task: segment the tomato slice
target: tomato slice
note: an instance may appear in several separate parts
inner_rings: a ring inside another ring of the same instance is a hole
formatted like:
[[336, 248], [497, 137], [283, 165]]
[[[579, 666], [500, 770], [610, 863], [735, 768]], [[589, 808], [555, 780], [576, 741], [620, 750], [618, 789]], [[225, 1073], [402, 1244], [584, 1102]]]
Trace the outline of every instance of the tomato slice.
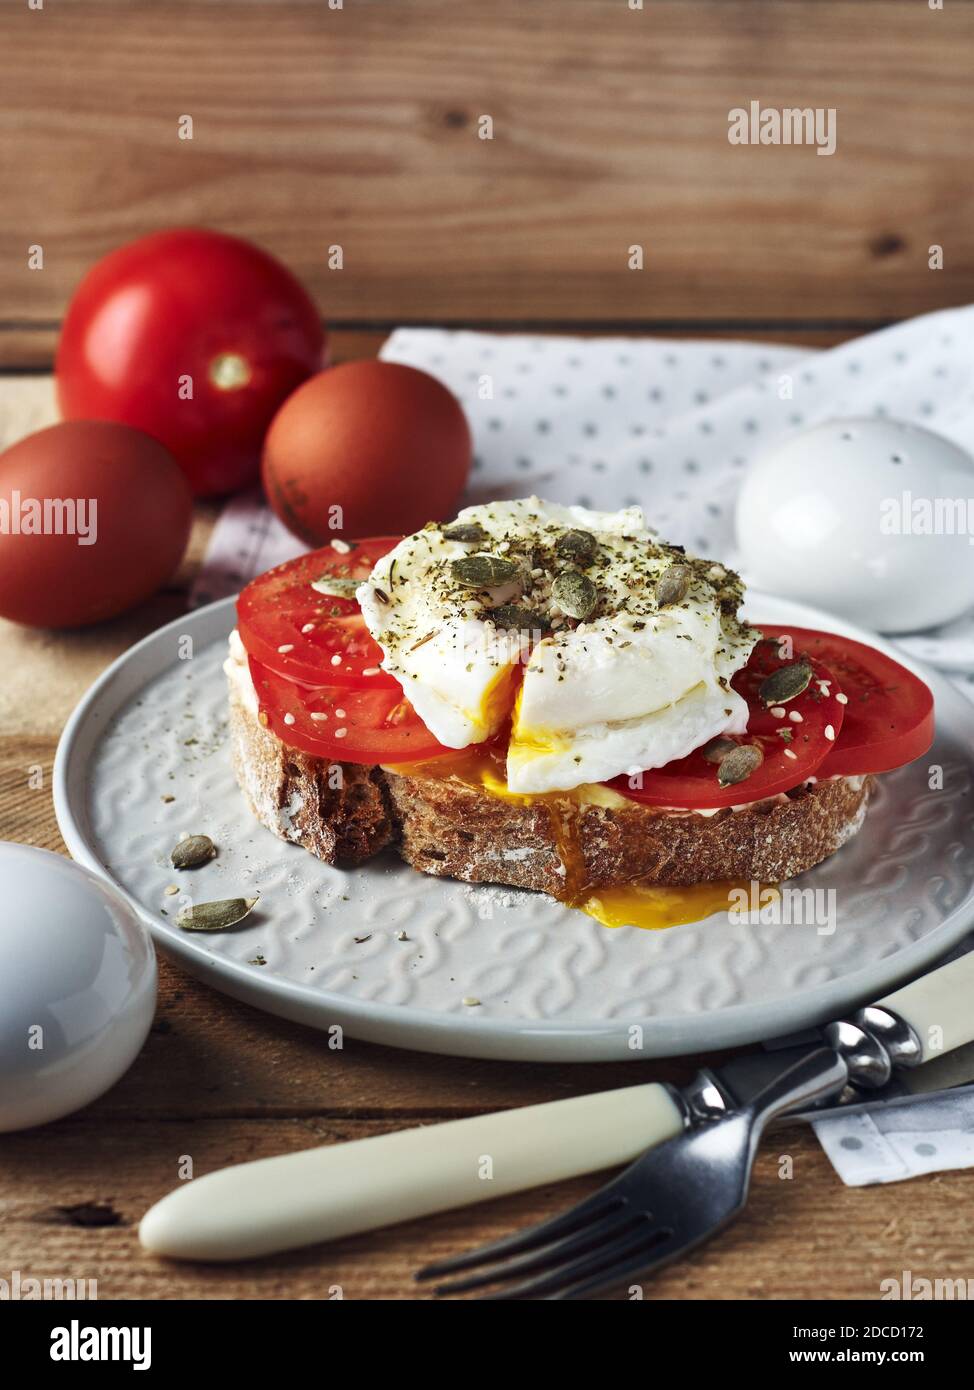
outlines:
[[421, 761], [457, 751], [442, 746], [426, 728], [398, 685], [389, 686], [302, 686], [274, 672], [251, 656], [248, 665], [257, 694], [261, 721], [285, 743], [314, 756], [339, 761], [373, 764]]
[[311, 587], [316, 580], [361, 581], [368, 577], [376, 562], [397, 544], [400, 537], [381, 537], [340, 544], [353, 547], [349, 550], [327, 546], [273, 568], [246, 585], [237, 602], [238, 628], [245, 649], [266, 667], [291, 680], [308, 685], [360, 686], [373, 685], [387, 689], [400, 689], [394, 677], [379, 669], [384, 653], [368, 632], [355, 599], [323, 594]]
[[[804, 780], [816, 774], [834, 748], [842, 728], [845, 707], [837, 697], [840, 689], [831, 671], [819, 661], [809, 660], [811, 675], [806, 688], [800, 694], [769, 705], [762, 689], [765, 681], [777, 671], [798, 665], [802, 653], [782, 660], [776, 643], [765, 641], [756, 646], [748, 662], [732, 679], [732, 686], [747, 701], [750, 712], [747, 734], [723, 736], [684, 758], [634, 776], [621, 775], [608, 783], [615, 791], [644, 804], [689, 809], [711, 809], [747, 803], [793, 789]], [[757, 746], [763, 758], [759, 765], [742, 780], [721, 786], [717, 757], [724, 741], [737, 746]]]
[[790, 637], [795, 651], [804, 651], [833, 671], [848, 701], [841, 733], [822, 770], [822, 775], [857, 775], [889, 771], [910, 762], [927, 752], [933, 741], [935, 727], [933, 697], [925, 683], [899, 663], [867, 645], [848, 638], [813, 630], [758, 624], [765, 636], [780, 640]]

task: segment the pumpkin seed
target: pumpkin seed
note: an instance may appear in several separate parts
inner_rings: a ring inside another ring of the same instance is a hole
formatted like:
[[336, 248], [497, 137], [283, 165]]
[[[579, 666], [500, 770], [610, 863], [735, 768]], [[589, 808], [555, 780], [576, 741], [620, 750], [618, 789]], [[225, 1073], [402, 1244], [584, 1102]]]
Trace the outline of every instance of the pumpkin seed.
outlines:
[[543, 615], [516, 604], [506, 604], [487, 610], [487, 615], [498, 628], [513, 630], [537, 630], [546, 631], [550, 630], [550, 621]]
[[731, 739], [724, 737], [716, 737], [702, 748], [702, 756], [710, 763], [719, 764], [727, 754], [731, 752], [738, 746]]
[[687, 565], [676, 563], [668, 566], [659, 577], [656, 584], [656, 596], [658, 607], [670, 606], [682, 602], [688, 594], [691, 580], [691, 570]]
[[243, 920], [250, 912], [258, 900], [259, 895], [249, 899], [239, 898], [196, 904], [180, 911], [176, 919], [176, 923], [182, 930], [212, 932], [226, 930]]
[[477, 523], [461, 523], [449, 527], [442, 532], [444, 538], [448, 540], [469, 543], [482, 543], [489, 539], [488, 533]]
[[175, 869], [187, 869], [196, 867], [212, 859], [216, 853], [216, 846], [207, 835], [189, 835], [180, 840], [171, 852], [171, 863]]
[[451, 572], [455, 580], [462, 586], [477, 589], [488, 588], [508, 582], [516, 578], [519, 572], [516, 564], [504, 558], [488, 554], [478, 554], [455, 560], [451, 562]]
[[584, 565], [590, 563], [596, 554], [597, 544], [595, 535], [583, 530], [573, 529], [563, 533], [557, 540], [555, 544], [555, 552], [563, 558], [571, 560]]
[[564, 571], [555, 578], [551, 591], [552, 599], [567, 616], [583, 621], [589, 617], [598, 604], [598, 591], [595, 584], [586, 576], [576, 571]]
[[763, 753], [757, 745], [749, 744], [736, 745], [736, 747], [721, 759], [718, 768], [718, 783], [722, 787], [742, 782], [752, 775], [763, 762]]
[[808, 687], [813, 675], [812, 667], [807, 661], [801, 660], [786, 666], [781, 667], [763, 681], [759, 688], [759, 696], [767, 707], [786, 703], [801, 694]]
[[346, 599], [354, 599], [357, 590], [361, 584], [361, 580], [352, 579], [334, 576], [324, 575], [311, 582], [311, 587], [317, 592], [327, 596]]

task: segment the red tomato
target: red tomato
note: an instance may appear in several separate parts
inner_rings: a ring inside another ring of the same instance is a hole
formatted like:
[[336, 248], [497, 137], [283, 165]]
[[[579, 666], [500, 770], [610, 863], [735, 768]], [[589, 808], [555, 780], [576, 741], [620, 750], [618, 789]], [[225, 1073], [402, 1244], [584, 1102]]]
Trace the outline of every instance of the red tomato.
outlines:
[[420, 761], [456, 751], [437, 743], [398, 687], [304, 687], [275, 674], [251, 657], [248, 661], [259, 704], [261, 721], [285, 743], [317, 757], [340, 761], [372, 764]]
[[201, 229], [180, 229], [147, 236], [109, 253], [86, 274], [69, 305], [57, 353], [56, 374], [60, 408], [65, 418], [109, 419], [137, 427], [161, 441], [179, 462], [197, 495], [221, 494], [256, 481], [263, 438], [275, 411], [292, 390], [323, 365], [325, 338], [314, 303], [287, 269], [261, 249], [235, 237]]
[[17, 442], [0, 455], [0, 614], [16, 622], [40, 627], [73, 628], [110, 618], [140, 603], [172, 577], [186, 548], [192, 517], [192, 500], [186, 480], [170, 454], [154, 438], [111, 422], [77, 421], [57, 424]]
[[394, 677], [379, 669], [384, 654], [367, 630], [355, 600], [319, 593], [312, 585], [318, 581], [361, 581], [368, 577], [375, 563], [398, 543], [399, 537], [382, 537], [341, 544], [343, 551], [331, 545], [282, 564], [255, 579], [241, 592], [237, 605], [239, 635], [247, 652], [273, 671], [306, 685], [376, 686], [400, 688]]
[[794, 663], [792, 656], [782, 661], [774, 644], [763, 641], [756, 646], [745, 668], [736, 673], [731, 684], [748, 703], [750, 714], [747, 734], [722, 736], [736, 745], [756, 745], [764, 756], [759, 766], [744, 780], [722, 787], [718, 779], [717, 749], [708, 755], [700, 748], [686, 757], [638, 775], [636, 787], [625, 774], [607, 784], [627, 797], [643, 803], [688, 809], [713, 808], [743, 804], [790, 790], [815, 773], [830, 755], [841, 732], [845, 707], [837, 698], [839, 688], [831, 672], [818, 662], [810, 662], [813, 676], [804, 692], [780, 705], [769, 706], [761, 692], [762, 683], [776, 670]]
[[309, 545], [321, 545], [337, 532], [346, 536], [418, 531], [427, 521], [453, 516], [471, 464], [471, 436], [463, 410], [449, 390], [427, 373], [396, 363], [367, 360], [344, 363], [305, 382], [283, 405], [268, 430], [261, 473], [269, 503], [285, 525]]
[[888, 771], [904, 765], [923, 755], [931, 746], [934, 735], [933, 696], [924, 682], [898, 663], [874, 649], [851, 639], [812, 630], [760, 625], [766, 636], [779, 639], [791, 637], [794, 651], [806, 651], [813, 659], [824, 662], [834, 673], [848, 702], [841, 734], [822, 769], [822, 775], [856, 775]]

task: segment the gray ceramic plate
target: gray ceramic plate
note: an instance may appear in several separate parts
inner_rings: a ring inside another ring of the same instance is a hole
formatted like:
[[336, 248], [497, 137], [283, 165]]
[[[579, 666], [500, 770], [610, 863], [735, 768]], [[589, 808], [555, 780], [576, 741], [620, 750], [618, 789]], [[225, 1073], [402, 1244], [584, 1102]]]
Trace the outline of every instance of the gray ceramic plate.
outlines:
[[[935, 747], [920, 763], [885, 777], [861, 832], [839, 854], [792, 885], [835, 892], [836, 926], [730, 923], [726, 914], [666, 931], [609, 930], [543, 896], [427, 878], [388, 855], [349, 873], [332, 869], [254, 823], [235, 785], [229, 762], [223, 657], [235, 610], [228, 599], [177, 621], [130, 649], [93, 686], [66, 725], [55, 763], [54, 794], [59, 825], [74, 858], [117, 883], [138, 908], [158, 944], [214, 987], [272, 1013], [377, 1042], [435, 1052], [512, 1059], [588, 1061], [686, 1053], [767, 1039], [840, 1014], [929, 965], [963, 936], [974, 916], [974, 819], [971, 808], [974, 708], [945, 679], [922, 669], [937, 698], [938, 732]], [[221, 848], [215, 861], [179, 877], [179, 888], [203, 900], [261, 893], [259, 907], [239, 929], [215, 937], [183, 933], [172, 921], [183, 899], [164, 891], [177, 880], [167, 854], [182, 831], [208, 833]], [[884, 649], [882, 641], [814, 610], [752, 593], [748, 611], [755, 619], [843, 632]], [[928, 768], [943, 767], [943, 790], [930, 790]]]

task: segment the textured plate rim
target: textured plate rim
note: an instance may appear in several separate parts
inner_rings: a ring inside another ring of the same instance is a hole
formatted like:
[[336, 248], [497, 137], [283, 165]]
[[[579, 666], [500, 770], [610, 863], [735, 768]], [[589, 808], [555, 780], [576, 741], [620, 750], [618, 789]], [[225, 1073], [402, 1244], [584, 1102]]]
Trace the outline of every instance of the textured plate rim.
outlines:
[[[728, 1006], [708, 1012], [588, 1023], [467, 1018], [430, 1010], [357, 999], [274, 976], [256, 976], [245, 964], [212, 953], [193, 937], [179, 935], [124, 888], [98, 856], [85, 819], [83, 787], [87, 755], [119, 708], [161, 672], [153, 660], [169, 639], [204, 629], [204, 647], [230, 631], [235, 595], [185, 614], [151, 633], [120, 655], [95, 681], [70, 715], [57, 745], [52, 778], [54, 808], [60, 831], [72, 857], [120, 890], [159, 946], [212, 986], [259, 1009], [321, 1029], [339, 1025], [353, 1037], [376, 1043], [441, 1054], [508, 1060], [592, 1062], [681, 1055], [763, 1041], [825, 1022], [850, 1008], [874, 1000], [945, 955], [969, 931], [974, 888], [938, 927], [906, 948], [790, 998]], [[834, 631], [874, 646], [910, 668], [961, 711], [968, 703], [945, 679], [870, 632], [822, 610], [752, 591], [745, 608], [759, 611], [763, 602], [790, 610], [794, 625]], [[634, 1051], [629, 1040], [632, 1027], [642, 1028], [644, 1047]]]

